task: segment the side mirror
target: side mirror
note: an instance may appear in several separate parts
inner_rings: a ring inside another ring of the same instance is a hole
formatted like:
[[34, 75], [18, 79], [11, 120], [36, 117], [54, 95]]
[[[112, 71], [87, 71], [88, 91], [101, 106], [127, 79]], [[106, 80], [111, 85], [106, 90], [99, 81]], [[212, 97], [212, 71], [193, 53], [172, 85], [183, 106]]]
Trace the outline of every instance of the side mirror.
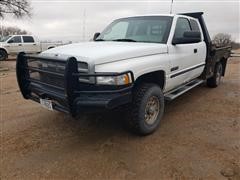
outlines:
[[185, 33], [184, 31], [183, 37], [179, 38], [175, 38], [174, 36], [172, 43], [173, 45], [180, 44], [185, 44], [196, 43], [201, 42], [201, 33], [197, 31], [186, 31]]
[[98, 37], [100, 34], [99, 32], [98, 32], [94, 34], [93, 40], [95, 41]]
[[8, 42], [9, 43], [13, 43], [14, 42], [11, 38]]

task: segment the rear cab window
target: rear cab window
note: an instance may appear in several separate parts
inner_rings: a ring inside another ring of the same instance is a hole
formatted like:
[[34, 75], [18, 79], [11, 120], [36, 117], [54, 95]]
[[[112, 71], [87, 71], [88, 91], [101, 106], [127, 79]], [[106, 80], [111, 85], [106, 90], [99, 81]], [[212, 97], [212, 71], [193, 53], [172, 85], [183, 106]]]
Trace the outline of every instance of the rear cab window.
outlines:
[[23, 36], [23, 42], [26, 43], [34, 43], [34, 38], [31, 36]]

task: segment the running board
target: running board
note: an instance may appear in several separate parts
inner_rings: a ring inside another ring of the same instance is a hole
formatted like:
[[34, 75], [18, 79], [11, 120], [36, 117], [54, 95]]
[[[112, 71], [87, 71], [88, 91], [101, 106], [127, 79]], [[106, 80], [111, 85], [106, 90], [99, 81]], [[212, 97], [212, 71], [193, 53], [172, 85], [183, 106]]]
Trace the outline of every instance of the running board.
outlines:
[[183, 85], [182, 85], [179, 87], [166, 93], [165, 95], [164, 93], [165, 100], [171, 101], [172, 100], [183, 94], [188, 91], [195, 87], [204, 82], [205, 81], [200, 79], [196, 79], [194, 80], [189, 82]]

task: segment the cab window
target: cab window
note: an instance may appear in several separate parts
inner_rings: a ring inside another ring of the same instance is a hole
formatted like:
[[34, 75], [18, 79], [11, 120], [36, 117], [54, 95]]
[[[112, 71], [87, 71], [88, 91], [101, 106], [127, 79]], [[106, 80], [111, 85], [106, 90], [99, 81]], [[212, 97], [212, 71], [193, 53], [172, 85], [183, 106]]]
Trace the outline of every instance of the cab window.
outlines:
[[200, 29], [198, 24], [197, 21], [196, 21], [192, 19], [190, 19], [190, 24], [193, 32], [194, 31], [200, 32]]
[[191, 31], [190, 23], [189, 23], [188, 19], [184, 18], [178, 18], [176, 25], [175, 31], [174, 38], [183, 38], [183, 35], [185, 31]]
[[23, 39], [24, 43], [34, 43], [34, 40], [32, 36], [23, 36]]
[[21, 37], [22, 36], [15, 36], [11, 38], [8, 42], [9, 43], [21, 43], [22, 42]]

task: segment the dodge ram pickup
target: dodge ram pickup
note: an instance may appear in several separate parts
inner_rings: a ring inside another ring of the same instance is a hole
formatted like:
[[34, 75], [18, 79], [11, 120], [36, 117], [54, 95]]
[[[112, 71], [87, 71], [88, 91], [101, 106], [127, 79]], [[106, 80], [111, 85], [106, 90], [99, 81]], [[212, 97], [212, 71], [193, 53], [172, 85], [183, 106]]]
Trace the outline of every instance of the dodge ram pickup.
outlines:
[[18, 84], [22, 94], [25, 99], [30, 99], [39, 103], [44, 107], [50, 110], [55, 110], [68, 113], [74, 117], [80, 114], [86, 110], [94, 110], [97, 108], [113, 109], [119, 107], [125, 107], [128, 116], [126, 122], [130, 130], [141, 135], [146, 135], [152, 133], [158, 128], [164, 113], [165, 101], [173, 100], [182, 94], [206, 81], [207, 86], [213, 88], [217, 87], [221, 81], [221, 77], [224, 76], [228, 58], [230, 55], [231, 47], [216, 48], [212, 43], [206, 26], [204, 21], [202, 12], [195, 13], [190, 13], [171, 15], [153, 15], [137, 16], [118, 19], [114, 21], [101, 32], [94, 35], [93, 41], [67, 45], [48, 50], [36, 55], [30, 55], [23, 53], [19, 53], [17, 60], [16, 69]]
[[41, 43], [35, 36], [29, 35], [11, 35], [9, 36], [3, 37], [0, 41], [0, 61], [6, 60], [8, 57], [8, 55], [16, 55], [20, 52], [33, 53], [39, 53], [48, 49], [50, 49], [63, 44], [59, 43]]

